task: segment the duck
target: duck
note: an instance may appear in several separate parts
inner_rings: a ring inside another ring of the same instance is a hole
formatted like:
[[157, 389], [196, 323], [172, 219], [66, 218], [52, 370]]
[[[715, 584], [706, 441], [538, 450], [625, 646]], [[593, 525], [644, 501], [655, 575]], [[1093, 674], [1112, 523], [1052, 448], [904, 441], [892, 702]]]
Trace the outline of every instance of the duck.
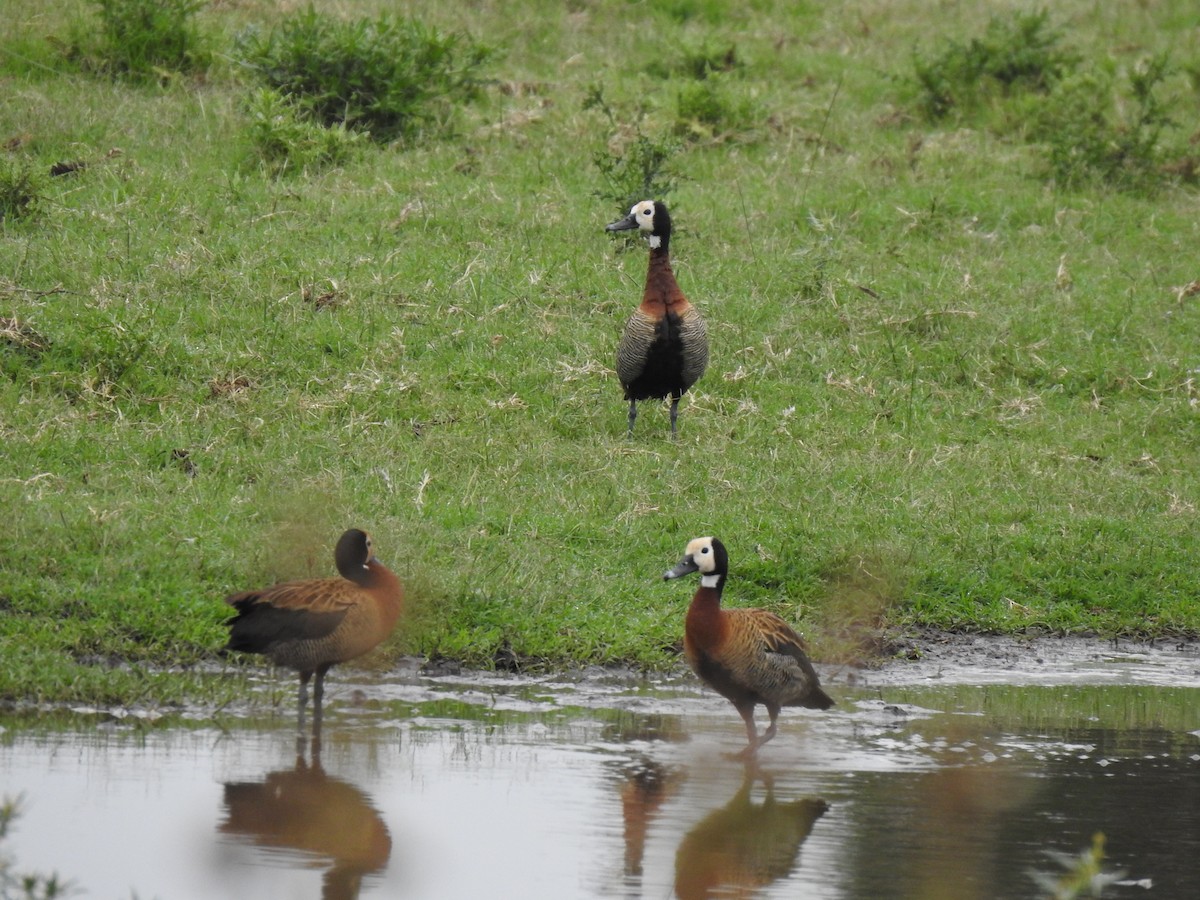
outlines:
[[607, 232], [619, 232], [636, 229], [646, 237], [649, 247], [649, 264], [641, 303], [626, 321], [617, 349], [616, 370], [625, 398], [629, 401], [628, 434], [632, 436], [637, 415], [637, 403], [642, 400], [670, 398], [670, 421], [672, 437], [677, 435], [678, 406], [681, 398], [699, 379], [707, 368], [709, 352], [706, 324], [698, 309], [690, 303], [677, 283], [670, 261], [671, 218], [667, 206], [662, 201], [644, 200], [633, 205], [627, 216], [606, 226]]
[[400, 579], [374, 556], [371, 537], [364, 531], [353, 527], [342, 534], [335, 547], [334, 560], [341, 577], [290, 581], [265, 588], [230, 594], [224, 601], [237, 612], [225, 623], [231, 632], [225, 650], [265, 655], [278, 666], [296, 670], [300, 678], [296, 704], [301, 725], [308, 697], [308, 685], [315, 675], [313, 690], [314, 715], [319, 726], [325, 675], [333, 665], [349, 661], [373, 649], [393, 632], [403, 608], [404, 590]]
[[[700, 582], [686, 614], [684, 633], [684, 654], [693, 671], [706, 684], [731, 702], [744, 722], [749, 745], [738, 756], [751, 760], [761, 747], [776, 736], [778, 716], [783, 706], [796, 706], [825, 711], [835, 703], [822, 689], [816, 672], [807, 655], [802, 637], [785, 621], [773, 612], [757, 608], [721, 609], [721, 599], [728, 572], [728, 552], [716, 537], [700, 537], [690, 541], [680, 562], [662, 575], [665, 581], [699, 572]], [[754, 718], [755, 706], [764, 705], [770, 718], [768, 729], [759, 737]]]

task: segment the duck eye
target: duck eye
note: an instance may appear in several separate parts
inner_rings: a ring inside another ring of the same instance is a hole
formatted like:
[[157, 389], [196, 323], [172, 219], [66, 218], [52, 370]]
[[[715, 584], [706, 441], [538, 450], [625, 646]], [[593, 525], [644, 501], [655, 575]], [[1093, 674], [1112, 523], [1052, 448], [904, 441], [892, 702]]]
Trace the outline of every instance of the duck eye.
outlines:
[[701, 550], [702, 554], [707, 554], [711, 551], [709, 547], [705, 547]]

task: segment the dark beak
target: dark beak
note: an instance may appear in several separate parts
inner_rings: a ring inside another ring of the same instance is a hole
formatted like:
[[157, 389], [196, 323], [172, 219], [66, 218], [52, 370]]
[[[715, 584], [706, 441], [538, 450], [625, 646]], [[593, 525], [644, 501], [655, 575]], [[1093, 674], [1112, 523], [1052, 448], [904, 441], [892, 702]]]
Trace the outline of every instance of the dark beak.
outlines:
[[663, 576], [664, 580], [674, 579], [700, 570], [698, 566], [690, 555], [685, 557], [674, 567], [666, 571]]
[[608, 232], [616, 232], [629, 230], [637, 228], [638, 224], [636, 218], [633, 213], [631, 213], [622, 219], [607, 225], [605, 230]]

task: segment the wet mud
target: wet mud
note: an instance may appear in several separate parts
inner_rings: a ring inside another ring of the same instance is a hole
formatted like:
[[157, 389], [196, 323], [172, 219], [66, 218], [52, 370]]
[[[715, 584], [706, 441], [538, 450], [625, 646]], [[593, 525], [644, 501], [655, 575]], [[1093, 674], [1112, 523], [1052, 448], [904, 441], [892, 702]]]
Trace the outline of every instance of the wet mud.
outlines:
[[1200, 641], [1195, 636], [1139, 640], [1126, 638], [1104, 639], [1089, 636], [1034, 634], [1014, 636], [950, 633], [930, 629], [911, 631], [897, 638], [893, 645], [895, 657], [872, 668], [878, 679], [891, 684], [941, 678], [966, 684], [1005, 683], [1060, 683], [1130, 681], [1168, 686], [1200, 686]]

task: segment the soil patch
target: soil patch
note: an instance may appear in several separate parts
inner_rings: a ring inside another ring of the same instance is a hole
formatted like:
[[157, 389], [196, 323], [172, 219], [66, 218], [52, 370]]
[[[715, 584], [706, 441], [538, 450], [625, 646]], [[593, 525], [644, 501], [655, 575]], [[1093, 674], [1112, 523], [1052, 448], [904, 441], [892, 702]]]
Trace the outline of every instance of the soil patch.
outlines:
[[923, 629], [910, 631], [895, 639], [896, 656], [870, 668], [846, 673], [831, 672], [831, 679], [852, 682], [859, 678], [873, 684], [923, 682], [938, 679], [948, 682], [972, 684], [1137, 683], [1179, 687], [1200, 686], [1200, 640], [1194, 637], [1162, 638], [1150, 640], [1098, 638], [1094, 636], [1035, 634], [1011, 635], [966, 634]]

